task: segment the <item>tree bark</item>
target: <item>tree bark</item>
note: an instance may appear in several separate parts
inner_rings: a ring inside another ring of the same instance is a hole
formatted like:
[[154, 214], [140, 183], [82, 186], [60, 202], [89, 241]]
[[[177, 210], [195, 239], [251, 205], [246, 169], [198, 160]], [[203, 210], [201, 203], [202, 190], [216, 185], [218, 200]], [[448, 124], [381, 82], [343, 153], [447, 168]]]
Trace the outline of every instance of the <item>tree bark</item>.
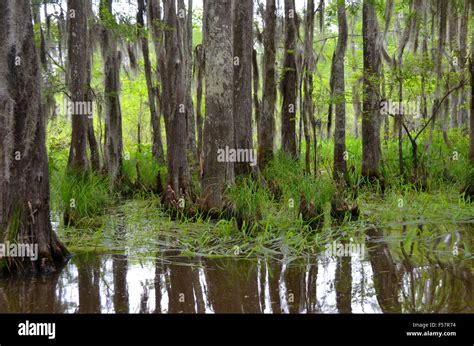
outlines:
[[363, 3], [363, 66], [363, 106], [362, 129], [362, 149], [363, 153], [362, 162], [362, 176], [369, 178], [379, 178], [380, 151], [380, 135], [379, 131], [380, 121], [380, 101], [378, 97], [379, 89], [380, 67], [380, 52], [378, 48], [377, 41], [379, 30], [375, 10], [370, 1], [366, 0]]
[[[155, 92], [153, 84], [152, 71], [149, 53], [149, 49], [147, 36], [147, 32], [144, 32], [145, 27], [144, 22], [144, 14], [146, 13], [145, 0], [138, 0], [137, 24], [138, 28], [138, 33], [140, 38], [142, 51], [144, 62], [144, 67], [147, 90], [149, 110], [150, 110], [150, 115], [153, 131], [161, 131], [157, 127], [156, 121], [159, 121], [159, 117], [157, 113]], [[163, 155], [163, 150], [161, 140], [161, 134], [156, 136], [153, 132], [153, 144], [152, 148], [153, 156], [159, 163], [160, 157], [159, 155]], [[151, 27], [154, 24], [150, 23]], [[153, 16], [149, 16], [150, 19]]]
[[[102, 31], [102, 51], [104, 66], [104, 83], [105, 105], [105, 131], [106, 135], [105, 140], [105, 168], [108, 173], [111, 191], [117, 189], [120, 183], [121, 178], [123, 145], [122, 138], [122, 119], [120, 101], [120, 78], [121, 56], [120, 51], [117, 50], [117, 41], [113, 34], [105, 26]], [[100, 5], [100, 12], [101, 20], [106, 23], [110, 20], [114, 21], [112, 14], [112, 0], [101, 0]]]
[[303, 121], [303, 125], [305, 141], [305, 169], [308, 174], [310, 173], [310, 162], [311, 140], [309, 119], [313, 117], [314, 107], [312, 98], [314, 65], [313, 43], [314, 33], [314, 19], [315, 7], [314, 0], [308, 0], [305, 16], [305, 32], [304, 55], [303, 82], [304, 95], [303, 98], [303, 108], [301, 114]]
[[194, 71], [196, 78], [196, 115], [197, 137], [197, 153], [200, 162], [201, 160], [203, 138], [203, 122], [202, 109], [203, 83], [205, 67], [204, 50], [202, 45], [198, 45], [195, 49]]
[[32, 9], [33, 23], [39, 27], [40, 43], [40, 47], [39, 52], [40, 60], [43, 70], [45, 71], [47, 70], [46, 47], [46, 43], [43, 30], [42, 28], [40, 15], [41, 5], [41, 1], [36, 0], [38, 1], [32, 1], [31, 5]]
[[[188, 0], [187, 13], [186, 17], [181, 20], [184, 34], [184, 50], [186, 97], [186, 105], [187, 113], [186, 111], [187, 141], [187, 156], [190, 167], [195, 168], [198, 161], [196, 139], [196, 124], [192, 94], [192, 68], [193, 64], [192, 60], [193, 44], [192, 13], [192, 0]], [[179, 8], [185, 11], [184, 0], [178, 0]]]
[[[352, 101], [354, 117], [353, 121], [353, 125], [354, 137], [357, 138], [359, 137], [359, 120], [361, 117], [361, 113], [360, 90], [359, 92], [360, 84], [360, 78], [358, 78], [353, 81], [352, 88]], [[354, 62], [356, 61], [356, 46], [354, 33], [356, 20], [355, 21], [355, 17], [352, 21], [351, 38], [351, 48], [352, 58]], [[356, 63], [353, 63], [352, 66], [352, 71], [353, 75], [357, 73]]]
[[346, 161], [347, 157], [345, 141], [345, 127], [346, 123], [345, 100], [344, 66], [344, 59], [347, 42], [348, 33], [345, 8], [345, 4], [343, 0], [339, 0], [337, 9], [339, 32], [335, 55], [334, 68], [334, 83], [335, 111], [334, 153], [334, 178], [341, 179], [345, 178], [347, 171], [347, 165]]
[[261, 114], [261, 100], [259, 99], [260, 77], [258, 62], [258, 55], [257, 51], [253, 48], [252, 57], [252, 65], [253, 93], [253, 104], [255, 111], [255, 122], [257, 125], [257, 135], [259, 132], [259, 126]]
[[275, 120], [276, 82], [276, 70], [275, 66], [276, 52], [276, 9], [275, 0], [267, 0], [266, 4], [264, 24], [265, 26], [263, 34], [264, 53], [263, 60], [263, 84], [262, 111], [258, 127], [258, 160], [260, 169], [264, 169], [267, 163], [273, 158], [273, 154], [275, 131]]
[[[460, 22], [459, 37], [459, 70], [464, 71], [466, 64], [467, 41], [468, 29], [469, 15], [470, 3], [466, 2], [464, 10], [464, 14], [463, 14]], [[459, 125], [463, 127], [467, 125], [468, 121], [468, 113], [467, 109], [464, 104], [468, 94], [465, 89], [461, 89], [459, 93]]]
[[201, 177], [202, 181], [203, 198], [202, 203], [204, 208], [223, 208], [223, 192], [226, 184], [233, 184], [235, 179], [234, 172], [234, 164], [230, 160], [218, 161], [218, 149], [223, 150], [227, 147], [235, 148], [233, 120], [233, 81], [232, 16], [232, 0], [206, 0], [204, 6], [204, 45], [206, 60], [205, 72], [206, 78], [206, 114], [203, 139], [203, 165]]
[[[90, 153], [90, 157], [91, 167], [94, 172], [98, 173], [101, 169], [100, 160], [99, 145], [96, 138], [94, 129], [93, 120], [93, 114], [89, 114], [87, 118], [87, 140], [89, 145]], [[93, 112], [93, 106], [92, 108], [93, 99], [92, 86], [91, 88], [92, 73], [93, 41], [93, 28], [88, 24], [87, 33], [87, 55], [86, 76], [87, 84], [86, 101], [90, 102], [91, 108], [90, 110]], [[94, 15], [92, 9], [92, 4], [88, 1], [85, 2], [86, 8], [86, 17], [91, 19]]]
[[330, 139], [331, 135], [332, 125], [332, 121], [334, 98], [334, 70], [335, 54], [336, 52], [334, 51], [332, 56], [331, 63], [331, 68], [329, 84], [329, 101], [327, 119], [327, 125], [326, 129], [327, 133], [326, 136], [328, 140]]
[[297, 81], [295, 56], [296, 52], [296, 28], [295, 21], [296, 13], [294, 0], [285, 0], [285, 35], [283, 73], [283, 77], [281, 83], [281, 89], [283, 102], [282, 107], [281, 133], [282, 139], [282, 151], [295, 158], [297, 153], [296, 142], [296, 85]]
[[[469, 67], [470, 69], [471, 94], [470, 109], [470, 136], [469, 155], [469, 159], [471, 163], [471, 166], [474, 166], [474, 31], [472, 35], [471, 50], [471, 54]], [[474, 6], [472, 6], [471, 13], [474, 13]]]
[[187, 156], [187, 142], [188, 138], [187, 125], [187, 115], [190, 109], [187, 107], [185, 46], [184, 41], [186, 29], [178, 19], [177, 11], [175, 1], [170, 1], [165, 4], [164, 11], [164, 21], [166, 26], [173, 30], [166, 30], [164, 34], [165, 50], [164, 58], [161, 62], [163, 101], [163, 109], [167, 131], [167, 141], [168, 145], [167, 154], [168, 178], [168, 184], [176, 193], [178, 197], [187, 196], [189, 192], [189, 172]]
[[29, 0], [0, 1], [0, 4], [0, 88], [0, 242], [10, 241], [19, 244], [38, 244], [38, 257], [36, 261], [19, 261], [6, 258], [8, 271], [16, 270], [50, 272], [58, 269], [68, 256], [68, 252], [56, 237], [50, 222], [48, 162], [45, 143], [46, 116], [41, 107], [40, 67], [35, 46]]
[[84, 59], [84, 54], [87, 50], [87, 25], [84, 0], [68, 0], [67, 21], [68, 19], [68, 76], [67, 80], [71, 98], [70, 114], [72, 118], [72, 136], [68, 164], [68, 170], [77, 173], [84, 173], [88, 170], [87, 145], [87, 137], [88, 117], [91, 115], [87, 113], [89, 105], [87, 99], [88, 90], [87, 85], [87, 59]]
[[[161, 13], [160, 5], [158, 0], [147, 0], [148, 18], [148, 25], [151, 29], [155, 52], [156, 58], [156, 72], [157, 80], [160, 81], [162, 73], [160, 66], [160, 62], [162, 59], [163, 51], [162, 47], [163, 43], [163, 33], [160, 27]], [[165, 161], [161, 128], [162, 103], [161, 90], [158, 85], [153, 88], [156, 101], [156, 116], [151, 118], [153, 141], [152, 151], [154, 160], [163, 165]]]
[[[438, 33], [438, 45], [437, 49], [433, 49], [433, 54], [436, 54], [433, 58], [436, 72], [436, 86], [435, 99], [433, 103], [433, 109], [438, 105], [440, 100], [442, 87], [443, 57], [445, 50], [446, 34], [447, 12], [449, 3], [447, 2], [441, 1], [436, 3], [439, 17]], [[431, 123], [431, 131], [427, 142], [425, 146], [425, 150], [428, 156], [430, 155], [436, 121], [440, 118], [442, 122], [444, 119], [444, 113], [441, 108], [438, 113], [436, 112]], [[443, 138], [447, 139], [444, 130], [444, 121], [442, 124], [443, 134]]]
[[[451, 59], [449, 70], [450, 74], [454, 74], [458, 71], [459, 65], [459, 55], [458, 32], [459, 20], [457, 10], [455, 4], [451, 4], [450, 6], [449, 27], [449, 34], [450, 53]], [[458, 117], [458, 102], [460, 90], [457, 90], [450, 95], [451, 110], [450, 114], [451, 118], [450, 120], [450, 124], [452, 128], [456, 128], [459, 126]], [[454, 83], [449, 83], [448, 88], [452, 87]], [[449, 120], [447, 118], [447, 123]], [[446, 123], [446, 128], [448, 125]]]
[[[233, 109], [235, 142], [236, 150], [252, 151], [252, 82], [253, 22], [253, 0], [241, 0], [233, 2], [233, 22], [234, 76], [233, 99]], [[241, 175], [251, 173], [251, 167], [248, 162], [237, 162], [235, 165], [235, 175]]]

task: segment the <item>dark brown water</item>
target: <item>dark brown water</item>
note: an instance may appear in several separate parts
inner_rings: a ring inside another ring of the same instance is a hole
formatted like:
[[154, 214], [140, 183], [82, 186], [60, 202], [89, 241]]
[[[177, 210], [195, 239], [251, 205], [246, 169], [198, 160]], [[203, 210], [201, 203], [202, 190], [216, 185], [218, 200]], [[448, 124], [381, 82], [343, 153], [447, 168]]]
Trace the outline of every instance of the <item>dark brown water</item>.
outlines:
[[[402, 252], [400, 242], [389, 241], [382, 231], [371, 231], [369, 239], [365, 241], [365, 256], [329, 256], [323, 253], [313, 257], [293, 260], [283, 257], [279, 259], [261, 258], [252, 260], [229, 258], [214, 259], [197, 257], [185, 257], [165, 251], [152, 256], [128, 257], [124, 255], [108, 255], [86, 254], [75, 255], [59, 274], [46, 278], [0, 278], [0, 313], [252, 313], [388, 313], [433, 312], [448, 313], [455, 312], [474, 313], [474, 277], [472, 256], [466, 255], [463, 247], [455, 258], [441, 245], [453, 242], [452, 235], [439, 237], [427, 250], [417, 250], [417, 241], [405, 245]], [[467, 231], [455, 233], [460, 244], [472, 243], [471, 226]]]

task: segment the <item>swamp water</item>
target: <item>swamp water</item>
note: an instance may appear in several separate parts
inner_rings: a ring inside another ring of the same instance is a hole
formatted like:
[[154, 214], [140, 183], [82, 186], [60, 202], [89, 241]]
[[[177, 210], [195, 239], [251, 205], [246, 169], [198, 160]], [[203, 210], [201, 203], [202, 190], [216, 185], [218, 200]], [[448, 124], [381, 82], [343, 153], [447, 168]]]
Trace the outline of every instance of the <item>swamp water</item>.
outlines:
[[393, 231], [372, 230], [363, 243], [364, 255], [329, 256], [323, 251], [313, 257], [290, 259], [286, 257], [274, 258], [264, 257], [252, 259], [234, 258], [214, 258], [181, 256], [176, 251], [161, 249], [156, 253], [135, 255], [84, 253], [75, 255], [60, 272], [53, 276], [32, 278], [16, 277], [0, 279], [0, 313], [401, 313], [474, 313], [474, 258], [471, 252], [474, 238], [473, 224], [438, 226], [413, 226], [421, 230], [428, 227], [435, 236], [427, 243], [419, 237], [406, 241], [406, 227], [398, 232], [405, 238], [395, 237]]

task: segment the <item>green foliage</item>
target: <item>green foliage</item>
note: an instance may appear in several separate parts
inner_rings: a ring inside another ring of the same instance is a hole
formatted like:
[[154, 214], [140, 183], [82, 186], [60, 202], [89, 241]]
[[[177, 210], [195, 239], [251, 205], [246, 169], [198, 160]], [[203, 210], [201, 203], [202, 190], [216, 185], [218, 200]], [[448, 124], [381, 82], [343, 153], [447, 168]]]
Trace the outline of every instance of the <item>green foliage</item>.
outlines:
[[271, 212], [271, 198], [265, 189], [256, 181], [249, 177], [239, 177], [235, 185], [230, 188], [227, 192], [227, 195], [234, 205], [237, 210], [248, 220], [254, 219], [257, 216], [261, 216]]
[[131, 158], [123, 160], [122, 172], [123, 176], [123, 182], [120, 190], [126, 195], [143, 192], [153, 192], [156, 188], [158, 170], [160, 171], [162, 179], [167, 177], [162, 167], [159, 167], [157, 163], [152, 160], [151, 145], [140, 145], [141, 153], [138, 149], [138, 145], [131, 146], [132, 152], [127, 151], [126, 156]]
[[293, 199], [296, 210], [300, 199], [300, 194], [303, 193], [308, 201], [313, 201], [316, 208], [324, 208], [326, 204], [331, 200], [334, 190], [332, 179], [327, 175], [316, 177], [304, 174], [301, 163], [292, 159], [280, 152], [279, 152], [273, 161], [269, 164], [264, 173], [268, 180], [275, 180], [282, 190], [283, 198], [283, 208], [289, 208], [288, 200]]
[[135, 16], [122, 13], [118, 13], [115, 15], [110, 12], [107, 7], [99, 6], [99, 16], [101, 19], [100, 23], [108, 30], [114, 34], [121, 37], [124, 40], [128, 42], [134, 42], [137, 38], [137, 28], [135, 22]]
[[54, 171], [51, 177], [51, 204], [52, 210], [58, 213], [65, 212], [65, 220], [69, 220], [76, 225], [82, 222], [87, 222], [95, 217], [104, 213], [107, 206], [111, 205], [111, 199], [109, 196], [109, 186], [107, 178], [93, 173], [89, 173], [85, 175], [68, 174]]

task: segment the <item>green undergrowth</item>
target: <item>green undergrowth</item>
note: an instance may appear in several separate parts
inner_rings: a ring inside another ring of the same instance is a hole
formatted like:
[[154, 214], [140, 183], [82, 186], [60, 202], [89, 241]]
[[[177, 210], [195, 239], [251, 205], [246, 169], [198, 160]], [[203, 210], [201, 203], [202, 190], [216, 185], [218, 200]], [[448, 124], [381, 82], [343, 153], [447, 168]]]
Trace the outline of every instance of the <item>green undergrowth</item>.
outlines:
[[[104, 214], [107, 208], [112, 204], [113, 200], [109, 194], [109, 188], [108, 181], [105, 177], [92, 173], [85, 175], [78, 175], [56, 172], [51, 175], [51, 207], [54, 214], [58, 215], [58, 221], [69, 223], [84, 227], [92, 227], [97, 226], [100, 221], [100, 216]], [[69, 220], [64, 221], [65, 217]]]
[[[71, 177], [63, 173], [67, 156], [64, 149], [57, 149], [50, 160], [52, 211], [61, 237], [71, 251], [150, 253], [170, 249], [180, 250], [184, 254], [212, 256], [255, 256], [259, 255], [296, 257], [321, 252], [327, 243], [333, 240], [363, 240], [367, 230], [375, 228], [384, 229], [390, 234], [398, 234], [397, 243], [413, 236], [413, 231], [399, 232], [405, 227], [412, 229], [424, 224], [436, 229], [435, 225], [455, 225], [468, 224], [474, 222], [474, 207], [460, 192], [470, 173], [467, 157], [467, 139], [454, 131], [450, 136], [452, 147], [448, 149], [439, 134], [434, 134], [430, 157], [421, 154], [426, 138], [419, 138], [420, 157], [419, 161], [428, 172], [427, 183], [423, 188], [410, 182], [411, 162], [410, 144], [406, 139], [404, 146], [406, 176], [399, 176], [397, 145], [395, 139], [383, 144], [382, 173], [385, 181], [383, 186], [378, 182], [361, 184], [360, 165], [362, 154], [360, 139], [347, 139], [349, 185], [344, 188], [337, 188], [332, 178], [332, 142], [323, 140], [319, 142], [317, 177], [312, 166], [311, 173], [305, 173], [303, 159], [295, 160], [278, 153], [258, 177], [239, 177], [234, 185], [227, 190], [226, 197], [234, 206], [242, 220], [242, 227], [237, 227], [237, 219], [212, 221], [199, 214], [189, 219], [182, 215], [176, 221], [163, 210], [156, 188], [158, 171], [162, 182], [166, 182], [166, 168], [152, 163], [150, 146], [129, 147], [130, 153], [124, 161], [122, 190], [114, 194], [109, 193], [107, 177], [90, 173], [85, 177]], [[331, 203], [336, 197], [350, 206], [357, 205], [361, 211], [357, 222], [347, 218], [340, 222], [333, 220], [330, 215]], [[319, 211], [322, 222], [318, 229], [312, 229], [300, 214], [299, 208], [302, 196]], [[74, 199], [77, 219], [74, 227], [66, 225], [64, 215], [70, 208], [71, 199]], [[416, 236], [425, 237], [427, 242], [440, 236], [439, 231], [426, 232]]]
[[125, 252], [133, 254], [148, 253], [173, 249], [179, 250], [184, 254], [210, 256], [240, 256], [249, 257], [263, 255], [277, 257], [284, 255], [291, 257], [307, 256], [324, 250], [325, 245], [334, 240], [344, 240], [363, 241], [367, 230], [375, 228], [383, 229], [394, 236], [397, 243], [414, 235], [409, 232], [402, 233], [403, 228], [414, 229], [421, 225], [438, 230], [415, 236], [425, 238], [427, 242], [433, 241], [441, 235], [440, 227], [456, 227], [474, 222], [474, 217], [471, 205], [458, 197], [456, 189], [448, 187], [435, 193], [421, 192], [408, 189], [402, 192], [390, 189], [382, 196], [376, 196], [368, 190], [360, 193], [357, 201], [364, 213], [357, 222], [345, 222], [338, 224], [332, 221], [328, 215], [329, 209], [326, 204], [324, 228], [318, 231], [308, 229], [297, 216], [295, 211], [288, 208], [285, 204], [279, 205], [263, 192], [254, 205], [247, 205], [249, 212], [259, 204], [264, 216], [256, 223], [237, 229], [235, 220], [221, 220], [216, 223], [201, 217], [191, 220], [173, 220], [161, 210], [159, 198], [146, 196], [124, 201], [103, 218], [102, 226], [94, 229], [60, 228], [60, 236], [72, 251]]

